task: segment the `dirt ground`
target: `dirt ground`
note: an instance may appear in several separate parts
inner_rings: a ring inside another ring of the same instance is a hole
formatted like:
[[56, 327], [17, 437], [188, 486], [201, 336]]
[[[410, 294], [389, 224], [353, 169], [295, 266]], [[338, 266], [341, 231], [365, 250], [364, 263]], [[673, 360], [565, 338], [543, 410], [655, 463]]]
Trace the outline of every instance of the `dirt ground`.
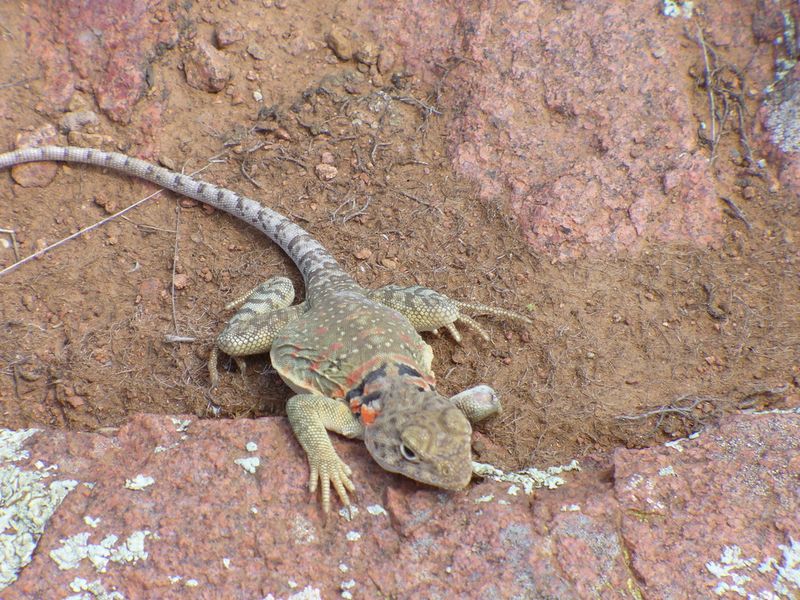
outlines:
[[[322, 40], [332, 21], [322, 8], [305, 17], [288, 7], [272, 29], [289, 37], [265, 36], [260, 42], [267, 53], [282, 56], [279, 70], [258, 72], [268, 93], [259, 115], [245, 76], [255, 65], [245, 52], [229, 53], [240, 94], [211, 95], [189, 87], [179, 66], [188, 38], [153, 63], [154, 86], [171, 94], [159, 136], [161, 162], [248, 195], [289, 216], [313, 233], [363, 285], [425, 284], [453, 297], [523, 311], [535, 321], [530, 327], [483, 318], [493, 338], [489, 344], [467, 331], [462, 345], [428, 334], [441, 391], [451, 394], [479, 383], [490, 383], [502, 396], [505, 413], [483, 426], [475, 446], [478, 457], [508, 467], [548, 465], [619, 446], [644, 447], [689, 434], [729, 412], [800, 406], [800, 290], [798, 274], [799, 206], [790, 194], [771, 184], [772, 176], [750, 176], [743, 187], [741, 171], [720, 152], [716, 168], [722, 195], [735, 196], [747, 188], [746, 222], [727, 213], [726, 232], [717, 249], [653, 245], [639, 254], [559, 262], [529, 250], [503, 203], [478, 200], [473, 186], [453, 173], [446, 152], [447, 114], [457, 110], [447, 85], [426, 86], [412, 76], [374, 85], [352, 63], [337, 62], [321, 44], [312, 61], [283, 52], [276, 41], [296, 35]], [[223, 305], [269, 276], [288, 273], [300, 290], [303, 284], [290, 261], [261, 234], [226, 216], [166, 194], [0, 278], [0, 425], [12, 428], [44, 426], [92, 432], [121, 426], [132, 413], [195, 414], [210, 418], [279, 416], [290, 391], [270, 368], [266, 357], [251, 358], [244, 378], [225, 360], [220, 388], [211, 393], [205, 362], [214, 337], [229, 316]], [[45, 188], [22, 188], [0, 173], [0, 228], [13, 231], [21, 257], [67, 236], [152, 193], [153, 186], [84, 166], [61, 166], [55, 181]], [[15, 107], [13, 118], [0, 121], [3, 148], [10, 148], [16, 133], [48, 121], [36, 111], [38, 66], [28, 58], [19, 14], [0, 6], [6, 75], [0, 89], [3, 101]], [[245, 18], [248, 7], [222, 3], [201, 9], [216, 19]], [[123, 148], [131, 142], [125, 127], [102, 119], [98, 131]], [[331, 152], [338, 176], [325, 182], [314, 172], [325, 152]], [[9, 233], [0, 235], [0, 268], [15, 261]], [[196, 37], [211, 39], [213, 26], [194, 9]], [[706, 93], [696, 90], [697, 112], [705, 111]], [[339, 25], [348, 25], [347, 12], [336, 15]], [[149, 98], [142, 99], [135, 111], [147, 111]]]

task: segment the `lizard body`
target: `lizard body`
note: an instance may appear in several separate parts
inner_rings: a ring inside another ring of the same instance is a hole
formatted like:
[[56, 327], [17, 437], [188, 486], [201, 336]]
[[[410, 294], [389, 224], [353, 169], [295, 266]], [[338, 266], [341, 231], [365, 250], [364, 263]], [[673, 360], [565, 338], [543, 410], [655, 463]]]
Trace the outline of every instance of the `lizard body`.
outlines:
[[307, 454], [310, 469], [309, 490], [321, 489], [323, 509], [329, 511], [331, 485], [346, 506], [349, 502], [347, 491], [354, 491], [350, 469], [336, 454], [327, 431], [363, 440], [370, 454], [383, 468], [444, 489], [462, 489], [471, 480], [471, 424], [501, 410], [496, 394], [487, 386], [477, 386], [448, 399], [436, 392], [431, 349], [418, 332], [446, 328], [458, 342], [461, 338], [454, 324], [458, 321], [488, 339], [486, 332], [462, 311], [469, 310], [530, 322], [525, 317], [503, 309], [455, 301], [428, 288], [389, 286], [375, 290], [363, 289], [309, 233], [279, 213], [234, 192], [119, 153], [76, 147], [47, 146], [21, 149], [0, 155], [0, 170], [32, 161], [55, 161], [92, 164], [146, 180], [226, 212], [263, 232], [291, 258], [302, 274], [306, 288], [306, 301], [295, 305], [292, 283], [284, 277], [274, 277], [229, 305], [240, 308], [218, 338], [208, 361], [212, 387], [219, 381], [216, 367], [219, 350], [232, 356], [243, 372], [243, 356], [269, 351], [272, 365], [295, 394], [287, 402], [287, 415], [295, 435]]

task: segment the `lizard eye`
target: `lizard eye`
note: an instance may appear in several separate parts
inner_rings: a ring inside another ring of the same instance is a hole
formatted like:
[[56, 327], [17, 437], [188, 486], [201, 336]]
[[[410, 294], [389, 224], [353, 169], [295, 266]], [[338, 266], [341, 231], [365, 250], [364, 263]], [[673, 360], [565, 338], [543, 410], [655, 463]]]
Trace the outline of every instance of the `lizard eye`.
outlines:
[[415, 452], [410, 448], [401, 442], [400, 447], [400, 453], [404, 458], [410, 462], [418, 462], [419, 458]]

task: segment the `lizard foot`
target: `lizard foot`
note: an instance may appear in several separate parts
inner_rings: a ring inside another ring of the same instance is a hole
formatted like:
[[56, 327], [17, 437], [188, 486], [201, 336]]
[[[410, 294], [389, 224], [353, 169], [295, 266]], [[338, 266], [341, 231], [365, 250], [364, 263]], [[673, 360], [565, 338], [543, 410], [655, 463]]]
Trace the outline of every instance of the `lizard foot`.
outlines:
[[330, 512], [330, 493], [331, 485], [335, 489], [344, 506], [349, 507], [350, 503], [347, 491], [355, 493], [355, 487], [350, 478], [352, 472], [349, 466], [334, 453], [331, 457], [316, 459], [309, 458], [310, 475], [309, 480], [309, 490], [313, 495], [316, 491], [319, 484], [323, 510], [326, 514]]
[[309, 491], [313, 494], [320, 487], [323, 510], [327, 514], [330, 510], [330, 490], [332, 485], [346, 508], [350, 505], [348, 492], [355, 493], [355, 487], [350, 479], [352, 472], [348, 465], [340, 458], [333, 447], [327, 432], [333, 431], [350, 438], [363, 436], [363, 426], [350, 410], [349, 406], [337, 399], [311, 394], [298, 394], [289, 399], [286, 409], [289, 422], [298, 440], [306, 453], [310, 471], [308, 483]]
[[431, 289], [420, 286], [405, 286], [389, 285], [369, 292], [370, 298], [398, 311], [408, 319], [417, 331], [436, 331], [440, 328], [445, 328], [457, 343], [461, 343], [462, 337], [456, 326], [456, 322], [474, 331], [487, 341], [491, 338], [488, 333], [469, 313], [476, 315], [489, 315], [530, 324], [532, 321], [527, 317], [517, 312], [478, 303], [464, 302], [453, 300]]

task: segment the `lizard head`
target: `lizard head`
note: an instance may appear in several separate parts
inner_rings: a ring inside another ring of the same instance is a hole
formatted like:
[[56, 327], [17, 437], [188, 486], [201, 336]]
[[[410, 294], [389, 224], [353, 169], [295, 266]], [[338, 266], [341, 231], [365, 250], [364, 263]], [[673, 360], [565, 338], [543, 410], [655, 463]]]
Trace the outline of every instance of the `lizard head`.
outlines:
[[385, 470], [401, 474], [417, 481], [449, 490], [463, 489], [469, 483], [472, 473], [471, 448], [471, 425], [462, 412], [450, 401], [434, 391], [426, 390], [398, 383], [383, 390], [381, 397], [381, 412], [374, 422], [365, 428], [364, 439], [366, 447], [375, 461]]

